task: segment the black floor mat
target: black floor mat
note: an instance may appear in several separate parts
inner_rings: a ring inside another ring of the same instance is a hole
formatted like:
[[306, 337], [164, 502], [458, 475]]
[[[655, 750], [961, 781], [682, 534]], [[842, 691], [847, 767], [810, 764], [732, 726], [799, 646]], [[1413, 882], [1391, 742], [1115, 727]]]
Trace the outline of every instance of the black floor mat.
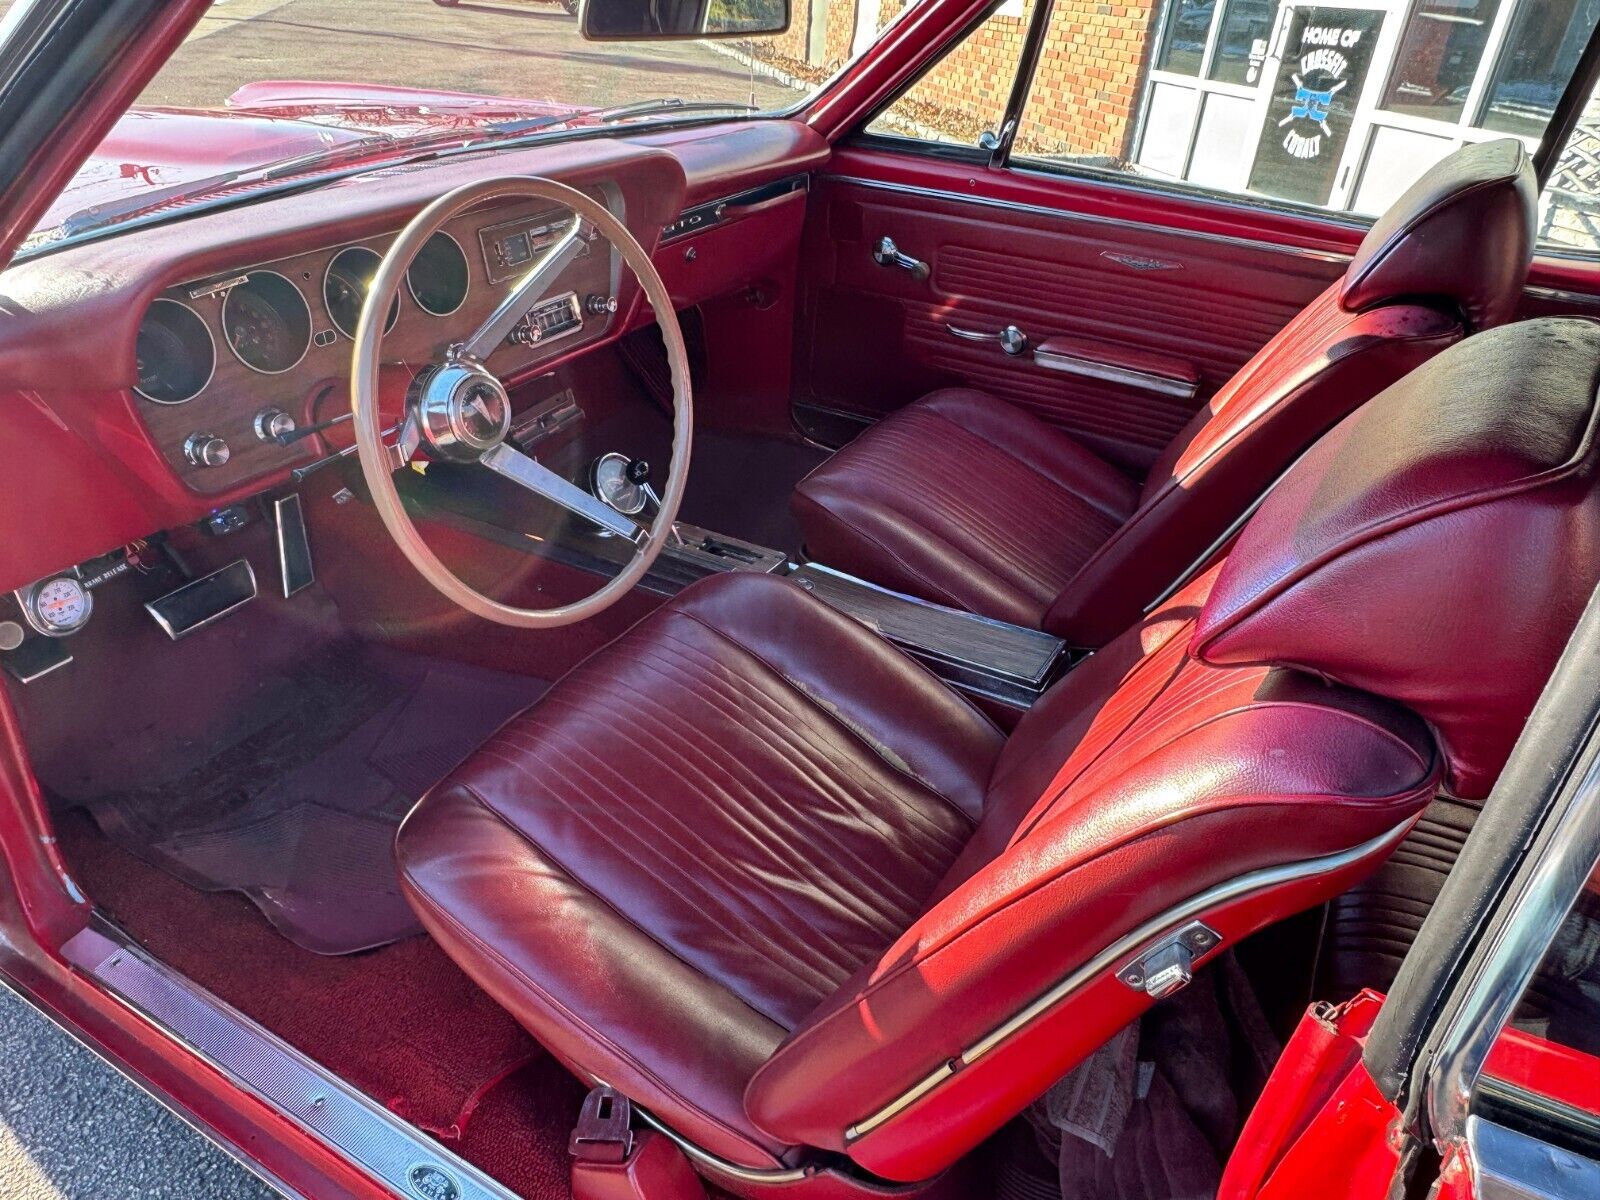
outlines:
[[408, 808], [511, 716], [538, 698], [545, 682], [449, 662], [422, 660], [372, 647], [345, 645], [320, 656], [296, 674], [278, 709], [241, 740], [185, 774], [160, 785], [86, 799], [83, 805], [110, 839], [199, 889], [243, 891], [285, 937], [318, 954], [344, 954], [391, 942], [420, 929], [398, 890], [391, 849], [394, 832]]

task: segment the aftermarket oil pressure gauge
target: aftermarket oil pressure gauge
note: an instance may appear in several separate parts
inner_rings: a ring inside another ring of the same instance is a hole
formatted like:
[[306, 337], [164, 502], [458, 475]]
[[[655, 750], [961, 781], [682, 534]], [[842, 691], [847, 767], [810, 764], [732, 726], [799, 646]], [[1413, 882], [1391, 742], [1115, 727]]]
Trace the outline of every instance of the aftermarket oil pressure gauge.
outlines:
[[19, 591], [18, 596], [26, 620], [35, 631], [48, 637], [65, 637], [77, 632], [87, 623], [92, 610], [92, 597], [81, 581], [73, 575], [57, 575], [37, 582]]

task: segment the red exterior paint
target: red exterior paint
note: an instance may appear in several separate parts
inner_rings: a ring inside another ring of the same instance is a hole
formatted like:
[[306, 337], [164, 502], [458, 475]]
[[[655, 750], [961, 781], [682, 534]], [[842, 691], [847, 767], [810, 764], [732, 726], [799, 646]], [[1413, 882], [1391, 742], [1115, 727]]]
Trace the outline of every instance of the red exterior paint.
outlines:
[[1491, 1052], [1485, 1067], [1485, 1074], [1535, 1094], [1593, 1115], [1600, 1115], [1600, 1059], [1577, 1049], [1509, 1028], [1504, 1031]]
[[1368, 990], [1338, 1009], [1309, 1011], [1289, 1040], [1228, 1161], [1218, 1200], [1270, 1200], [1317, 1196], [1321, 1200], [1377, 1200], [1385, 1195], [1398, 1159], [1388, 1143], [1388, 1132], [1399, 1113], [1380, 1096], [1361, 1063], [1361, 1051], [1383, 998]]

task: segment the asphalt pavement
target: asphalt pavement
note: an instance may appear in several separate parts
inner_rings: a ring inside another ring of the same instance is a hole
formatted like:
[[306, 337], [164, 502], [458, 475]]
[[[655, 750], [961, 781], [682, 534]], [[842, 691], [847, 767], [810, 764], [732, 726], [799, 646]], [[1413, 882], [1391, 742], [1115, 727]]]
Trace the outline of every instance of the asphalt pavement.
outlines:
[[0, 1197], [11, 1200], [272, 1200], [277, 1194], [6, 988], [0, 985]]
[[140, 98], [145, 104], [216, 106], [241, 85], [266, 79], [372, 83], [442, 89], [599, 106], [665, 97], [750, 103], [769, 109], [795, 103], [802, 93], [758, 74], [729, 54], [703, 42], [591, 43], [581, 38], [577, 21], [552, 0], [467, 0], [447, 9], [428, 0], [230, 0], [214, 5]]

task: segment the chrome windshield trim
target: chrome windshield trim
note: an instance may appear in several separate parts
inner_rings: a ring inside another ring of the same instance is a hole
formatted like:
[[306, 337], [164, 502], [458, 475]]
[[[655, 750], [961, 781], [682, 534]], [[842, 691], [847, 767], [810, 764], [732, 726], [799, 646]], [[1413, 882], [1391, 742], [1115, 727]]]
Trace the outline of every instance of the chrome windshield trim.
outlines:
[[1217, 885], [1152, 918], [1103, 950], [1052, 988], [879, 1109], [850, 1125], [845, 1132], [846, 1145], [856, 1142], [913, 1105], [963, 1068], [982, 1058], [1096, 978], [1137, 955], [1144, 948], [1218, 905], [1233, 902], [1259, 891], [1329, 874], [1397, 846], [1414, 824], [1408, 819], [1385, 833], [1345, 852], [1254, 871]]
[[1076, 221], [1118, 228], [1135, 229], [1215, 244], [1236, 246], [1308, 260], [1343, 265], [1350, 261], [1349, 255], [1236, 236], [1175, 228], [1170, 226], [1072, 210], [964, 194], [933, 188], [889, 182], [851, 175], [819, 173], [819, 181], [836, 182], [924, 198], [937, 199], [1065, 221]]

